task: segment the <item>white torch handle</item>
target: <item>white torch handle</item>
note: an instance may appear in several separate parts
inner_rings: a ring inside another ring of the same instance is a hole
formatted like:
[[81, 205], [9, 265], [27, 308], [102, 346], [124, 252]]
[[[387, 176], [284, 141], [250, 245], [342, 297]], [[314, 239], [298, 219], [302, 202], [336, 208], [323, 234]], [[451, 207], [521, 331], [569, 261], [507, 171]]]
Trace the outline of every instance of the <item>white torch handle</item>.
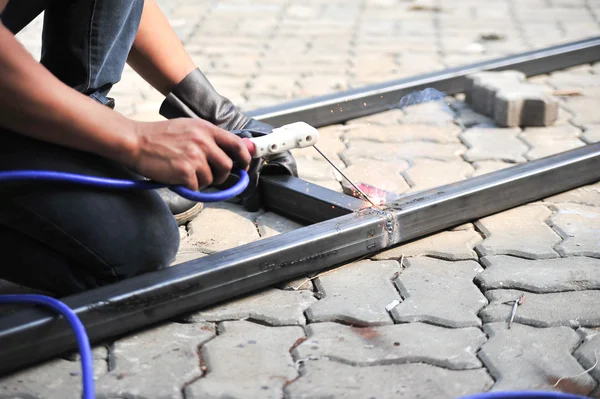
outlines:
[[274, 129], [272, 133], [267, 135], [249, 139], [255, 144], [255, 152], [253, 157], [257, 158], [279, 153], [296, 148], [301, 148], [311, 146], [317, 143], [319, 137], [319, 133], [317, 129], [303, 122], [297, 122]]

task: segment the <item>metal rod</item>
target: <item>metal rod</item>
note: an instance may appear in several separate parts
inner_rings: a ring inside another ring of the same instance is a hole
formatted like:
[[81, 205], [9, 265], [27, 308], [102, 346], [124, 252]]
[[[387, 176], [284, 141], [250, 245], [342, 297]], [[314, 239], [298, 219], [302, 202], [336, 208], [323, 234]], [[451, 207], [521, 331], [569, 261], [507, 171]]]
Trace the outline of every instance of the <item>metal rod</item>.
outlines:
[[[556, 155], [401, 198], [384, 211], [369, 208], [199, 259], [65, 298], [65, 303], [74, 309], [86, 327], [92, 342], [99, 342], [148, 325], [302, 275], [355, 259], [397, 244], [596, 181], [600, 178], [600, 143]], [[75, 349], [76, 343], [67, 323], [40, 309], [27, 309], [0, 319], [0, 374]], [[288, 197], [277, 197], [278, 206], [285, 204]]]
[[532, 51], [426, 74], [317, 97], [299, 100], [280, 105], [249, 111], [250, 116], [275, 126], [279, 126], [298, 121], [303, 121], [315, 127], [321, 127], [392, 109], [398, 107], [401, 98], [412, 91], [433, 88], [452, 95], [465, 91], [465, 77], [470, 74], [483, 71], [518, 70], [529, 76], [533, 76], [600, 60], [600, 36], [587, 39]]

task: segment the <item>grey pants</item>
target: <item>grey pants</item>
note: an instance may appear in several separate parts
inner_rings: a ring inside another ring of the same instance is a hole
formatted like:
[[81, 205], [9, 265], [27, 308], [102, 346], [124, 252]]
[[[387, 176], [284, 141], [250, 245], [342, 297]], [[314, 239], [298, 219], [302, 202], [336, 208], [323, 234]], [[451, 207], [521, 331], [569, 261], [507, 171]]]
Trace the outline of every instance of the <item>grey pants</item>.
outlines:
[[[177, 224], [165, 203], [153, 192], [125, 192], [65, 185], [36, 184], [0, 185], [0, 277], [19, 284], [52, 292], [60, 296], [68, 295], [168, 266], [177, 252], [179, 241]], [[45, 2], [45, 11], [42, 62], [52, 73], [68, 85], [104, 103], [108, 102], [106, 96], [113, 84], [119, 80], [139, 24], [143, 0], [59, 0]], [[116, 178], [138, 178], [135, 174], [120, 165], [100, 157], [35, 140], [0, 128], [0, 170], [31, 169], [61, 171]], [[0, 17], [7, 26], [22, 26], [28, 2], [12, 1]]]

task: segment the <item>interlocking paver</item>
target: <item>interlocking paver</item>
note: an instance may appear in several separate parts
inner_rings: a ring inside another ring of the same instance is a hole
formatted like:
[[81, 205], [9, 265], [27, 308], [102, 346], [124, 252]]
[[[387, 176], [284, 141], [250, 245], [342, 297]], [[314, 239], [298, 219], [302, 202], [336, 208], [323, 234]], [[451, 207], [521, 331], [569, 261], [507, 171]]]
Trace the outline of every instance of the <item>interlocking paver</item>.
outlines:
[[500, 161], [477, 161], [472, 163], [475, 170], [472, 176], [477, 176], [490, 173], [499, 170], [507, 168], [515, 165], [511, 163]]
[[484, 293], [491, 303], [480, 312], [480, 316], [484, 323], [509, 320], [513, 303], [521, 294], [525, 294], [525, 300], [518, 308], [514, 321], [520, 323], [538, 327], [561, 326], [580, 327], [600, 327], [600, 309], [597, 305], [600, 300], [600, 290], [590, 290], [540, 294], [515, 290], [491, 290]]
[[383, 112], [359, 118], [354, 119], [347, 122], [347, 125], [363, 124], [370, 125], [393, 125], [397, 124], [401, 121], [404, 116], [404, 112], [399, 109], [391, 109]]
[[600, 183], [596, 183], [572, 190], [544, 199], [543, 202], [556, 203], [574, 203], [595, 206], [600, 206]]
[[[399, 194], [403, 193], [411, 188], [402, 175], [402, 172], [408, 168], [408, 164], [402, 161], [400, 162], [388, 163], [380, 161], [358, 159], [352, 162], [343, 172], [355, 183], [365, 183], [386, 191]], [[348, 181], [339, 175], [337, 180], [341, 181], [342, 187], [346, 190], [353, 190], [353, 186]]]
[[591, 144], [592, 143], [600, 142], [600, 124], [590, 124], [586, 126], [586, 130], [582, 133], [582, 139], [586, 142]]
[[460, 136], [470, 148], [463, 154], [464, 159], [470, 162], [488, 160], [499, 160], [511, 162], [525, 162], [524, 154], [528, 151], [528, 147], [521, 141], [517, 137], [520, 131], [518, 128], [487, 128], [477, 127], [468, 129]]
[[[543, 329], [517, 324], [513, 324], [511, 330], [507, 329], [506, 323], [492, 323], [484, 325], [484, 331], [489, 335], [489, 339], [481, 348], [479, 356], [486, 366], [496, 381], [492, 389], [496, 391], [505, 390], [557, 390], [553, 386], [560, 377], [578, 375], [584, 371], [582, 367], [571, 354], [580, 343], [580, 339], [574, 331], [566, 327], [543, 328]], [[595, 388], [596, 382], [586, 373], [573, 380], [581, 390], [577, 392], [568, 391], [573, 394], [587, 395]]]
[[454, 398], [487, 390], [494, 383], [484, 369], [456, 371], [423, 364], [388, 365], [364, 367], [355, 367], [328, 360], [317, 360], [304, 363], [302, 377], [288, 385], [285, 389], [290, 398], [364, 398]]
[[542, 205], [534, 204], [515, 208], [481, 219], [476, 223], [483, 233], [485, 237], [484, 241], [475, 248], [483, 255], [496, 255], [507, 254], [533, 259], [554, 258], [559, 256], [554, 249], [555, 245], [561, 242], [560, 236], [551, 229], [545, 222], [553, 213], [548, 208]]
[[403, 123], [408, 124], [430, 124], [439, 125], [452, 124], [453, 120], [455, 116], [455, 112], [448, 106], [446, 102], [439, 100], [441, 101], [433, 101], [415, 105], [411, 105], [404, 108], [406, 115], [403, 119]]
[[596, 124], [600, 124], [600, 113], [598, 113], [598, 99], [590, 97], [574, 97], [567, 100], [564, 106], [574, 114], [573, 121], [576, 125], [585, 127]]
[[398, 260], [405, 257], [430, 256], [452, 261], [459, 260], [477, 260], [478, 256], [472, 248], [482, 240], [481, 235], [472, 229], [454, 230], [441, 232], [409, 243], [398, 246], [392, 249], [381, 252], [375, 255], [372, 259], [383, 260]]
[[395, 281], [404, 300], [390, 312], [395, 320], [402, 323], [407, 322], [421, 321], [443, 326], [454, 327], [463, 327], [480, 326], [481, 322], [476, 313], [488, 303], [485, 298], [473, 283], [473, 278], [484, 270], [476, 261], [463, 261], [451, 262], [435, 259], [422, 257], [405, 260], [407, 267]]
[[114, 343], [112, 370], [97, 381], [98, 398], [132, 397], [181, 399], [181, 390], [184, 385], [200, 377], [204, 373], [201, 369], [198, 354], [198, 346], [212, 339], [215, 335], [215, 326], [209, 323], [187, 324], [171, 323], [121, 339]]
[[335, 323], [315, 323], [307, 326], [308, 339], [298, 346], [293, 352], [296, 357], [302, 359], [325, 358], [351, 364], [364, 366], [371, 365], [413, 363], [423, 363], [454, 370], [481, 368], [481, 363], [476, 356], [476, 352], [486, 339], [485, 335], [477, 328], [450, 329], [421, 323], [412, 323], [389, 326], [356, 328]]
[[444, 162], [431, 159], [416, 159], [413, 166], [404, 173], [408, 182], [411, 186], [411, 191], [419, 191], [463, 180], [470, 176], [475, 171], [469, 163], [459, 160], [448, 162]]
[[259, 397], [264, 398], [280, 398], [284, 386], [290, 381], [294, 380], [298, 374], [291, 355], [289, 351], [300, 339], [304, 338], [304, 333], [300, 327], [268, 327], [248, 322], [240, 321], [238, 322], [226, 322], [219, 324], [219, 335], [213, 340], [202, 346], [201, 351], [202, 358], [207, 368], [207, 374], [189, 385], [184, 389], [185, 397], [190, 399], [223, 397], [234, 398]]
[[578, 138], [580, 134], [580, 130], [570, 125], [560, 125], [558, 126], [526, 128], [520, 137], [532, 147], [526, 155], [527, 159], [532, 160], [563, 152], [586, 145]]
[[591, 74], [589, 65], [581, 66], [586, 69], [578, 72], [573, 70], [567, 71], [560, 71], [551, 73], [547, 83], [556, 88], [556, 89], [563, 90], [584, 89], [596, 86], [600, 86], [600, 82], [597, 76]]
[[474, 111], [487, 116], [493, 116], [496, 93], [500, 87], [510, 84], [519, 83], [525, 81], [525, 74], [521, 72], [517, 71], [487, 72], [488, 71], [473, 74], [467, 77], [465, 83], [465, 101], [471, 105]]
[[475, 278], [484, 290], [497, 289], [517, 289], [540, 293], [556, 292], [576, 290], [600, 289], [600, 259], [577, 257], [537, 260], [531, 260], [508, 256], [491, 256], [480, 259], [486, 270]]
[[292, 231], [304, 226], [277, 214], [272, 212], [268, 212], [257, 217], [255, 221], [261, 238], [265, 238]]
[[381, 126], [377, 125], [358, 124], [348, 125], [343, 134], [344, 139], [348, 141], [358, 140], [362, 140], [387, 143], [399, 143], [411, 141], [428, 141], [440, 143], [460, 143], [458, 136], [462, 129], [455, 125], [448, 125], [440, 126], [428, 124], [401, 124], [397, 125], [385, 125]]
[[464, 128], [469, 128], [477, 126], [492, 126], [495, 124], [493, 119], [489, 117], [477, 112], [470, 108], [465, 107], [456, 111], [457, 115], [455, 121], [458, 125]]
[[194, 247], [201, 251], [208, 253], [219, 251], [237, 246], [258, 240], [260, 236], [253, 220], [261, 214], [245, 211], [242, 206], [223, 202], [224, 203], [209, 204], [205, 205], [205, 209], [193, 220], [189, 223], [189, 239]]
[[393, 301], [401, 299], [391, 280], [401, 271], [399, 263], [395, 261], [359, 261], [337, 269], [316, 279], [315, 284], [318, 290], [324, 297], [305, 311], [310, 322], [329, 321], [342, 321], [346, 323], [359, 326], [392, 324], [392, 320], [384, 307]]
[[564, 239], [556, 248], [559, 253], [564, 256], [591, 256], [600, 257], [600, 248], [599, 244], [600, 230], [600, 209], [597, 207], [575, 204], [562, 204], [556, 206], [556, 212], [551, 219], [551, 223], [553, 227]]
[[339, 155], [346, 162], [351, 163], [353, 159], [360, 158], [378, 160], [386, 162], [394, 162], [404, 160], [412, 161], [417, 158], [426, 158], [446, 161], [457, 160], [461, 154], [465, 151], [465, 147], [460, 144], [447, 144], [419, 141], [415, 141], [403, 143], [381, 143], [362, 140], [354, 140], [349, 143], [349, 149]]
[[[4, 376], [0, 377], [0, 397], [14, 399], [26, 398], [45, 399], [61, 398], [70, 399], [81, 399], [81, 361], [56, 359]], [[95, 378], [99, 378], [107, 373], [107, 360], [106, 349], [102, 350], [94, 350], [93, 354], [94, 374]]]
[[304, 325], [306, 321], [303, 311], [317, 301], [312, 292], [305, 290], [292, 291], [277, 289], [267, 289], [265, 291], [212, 307], [187, 315], [182, 319], [188, 322], [199, 322], [206, 321], [210, 322], [243, 319], [255, 321], [275, 326], [292, 325]]
[[517, 84], [517, 85], [502, 87], [496, 93], [493, 116], [496, 124], [506, 127], [527, 126], [547, 126], [553, 124], [558, 118], [559, 103], [557, 98], [553, 94], [553, 90], [546, 86], [531, 84]]
[[594, 366], [597, 366], [597, 362], [600, 357], [600, 334], [597, 330], [595, 333], [586, 340], [574, 353], [575, 358], [576, 358], [586, 370], [591, 368], [590, 373], [596, 380], [596, 381], [600, 381], [600, 368]]

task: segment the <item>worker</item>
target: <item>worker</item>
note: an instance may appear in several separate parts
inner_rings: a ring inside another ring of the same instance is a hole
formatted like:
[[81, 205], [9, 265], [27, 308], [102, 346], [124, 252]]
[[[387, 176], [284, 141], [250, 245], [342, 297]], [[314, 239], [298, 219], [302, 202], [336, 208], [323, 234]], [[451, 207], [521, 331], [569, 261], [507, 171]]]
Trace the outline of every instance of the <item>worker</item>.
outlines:
[[[146, 178], [195, 190], [226, 181], [234, 164], [249, 171], [251, 182], [240, 200], [248, 210], [256, 210], [260, 203], [257, 187], [259, 173], [282, 173], [297, 175], [295, 161], [288, 152], [266, 159], [252, 160], [243, 140], [230, 131], [244, 129], [251, 135], [271, 133], [272, 127], [249, 117], [218, 93], [195, 65], [154, 0], [0, 0], [0, 170], [49, 170], [115, 178]], [[60, 296], [73, 294], [168, 266], [173, 261], [179, 246], [179, 225], [188, 221], [201, 211], [202, 205], [184, 199], [166, 190], [125, 192], [70, 185], [17, 184], [0, 187], [0, 278]], [[158, 111], [167, 119], [155, 122], [133, 121], [114, 111], [114, 99], [109, 97], [110, 89], [120, 80], [126, 63], [166, 98]], [[37, 62], [13, 36], [44, 11], [41, 60]]]

